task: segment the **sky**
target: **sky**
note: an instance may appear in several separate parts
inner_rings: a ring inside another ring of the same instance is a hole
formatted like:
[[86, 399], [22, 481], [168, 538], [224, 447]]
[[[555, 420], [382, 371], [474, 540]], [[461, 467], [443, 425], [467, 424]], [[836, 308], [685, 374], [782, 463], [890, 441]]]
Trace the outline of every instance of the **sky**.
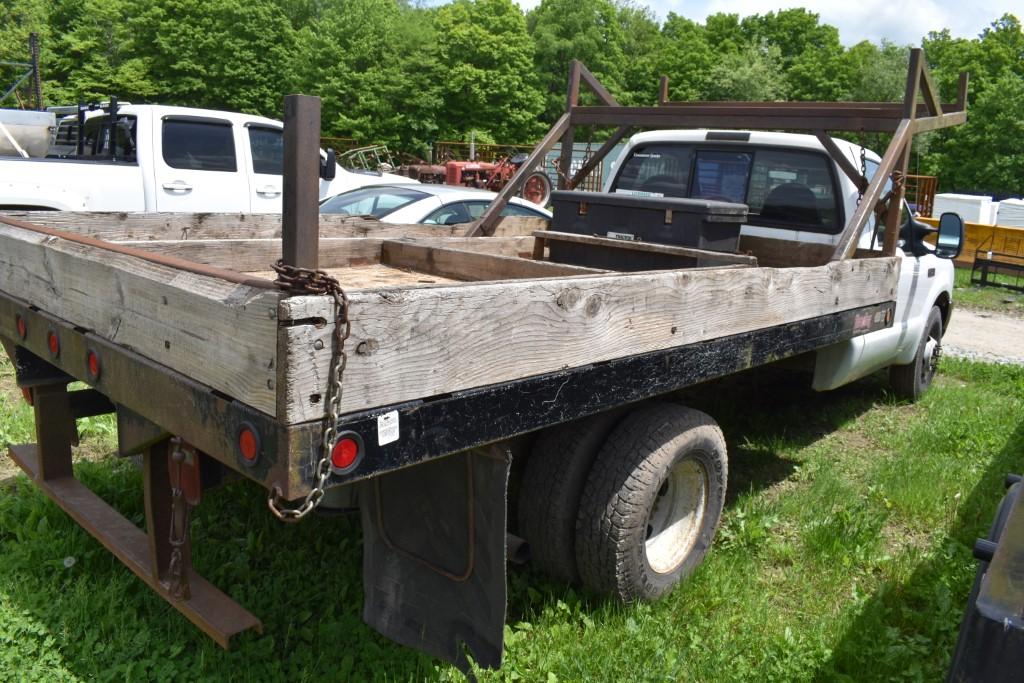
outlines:
[[[949, 28], [954, 37], [973, 38], [1007, 11], [1024, 20], [1024, 4], [1019, 0], [916, 0], [912, 2], [896, 0], [803, 0], [799, 2], [781, 2], [777, 0], [637, 0], [638, 4], [648, 5], [662, 21], [670, 11], [702, 23], [708, 15], [722, 12], [745, 16], [796, 7], [803, 7], [818, 14], [822, 22], [838, 27], [842, 44], [850, 46], [866, 39], [877, 43], [883, 38], [900, 45], [917, 44], [929, 31]], [[516, 0], [526, 10], [539, 4], [539, 0]]]

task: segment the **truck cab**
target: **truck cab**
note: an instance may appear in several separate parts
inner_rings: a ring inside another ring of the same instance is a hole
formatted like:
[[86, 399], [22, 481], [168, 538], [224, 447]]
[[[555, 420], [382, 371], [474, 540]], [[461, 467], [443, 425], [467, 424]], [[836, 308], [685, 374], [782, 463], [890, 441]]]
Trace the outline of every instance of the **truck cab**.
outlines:
[[[80, 123], [77, 115], [63, 116], [58, 123], [53, 143], [45, 158], [0, 158], [0, 207], [90, 211], [123, 211], [281, 213], [283, 145], [282, 124], [272, 119], [239, 113], [169, 106], [123, 104], [114, 111], [101, 107], [85, 113]], [[396, 175], [349, 171], [335, 165], [333, 173], [324, 173], [318, 190], [321, 199], [361, 186], [383, 182], [412, 183], [416, 181]]]
[[[783, 240], [816, 246], [826, 261], [862, 197], [856, 183], [841, 170], [815, 135], [751, 131], [681, 130], [646, 132], [633, 136], [627, 143], [604, 188], [604, 192], [649, 197], [699, 198], [745, 204], [749, 207], [747, 222], [741, 227], [741, 251], [745, 239]], [[940, 353], [941, 337], [949, 322], [952, 308], [953, 266], [950, 260], [920, 249], [916, 255], [902, 243], [897, 253], [902, 259], [893, 326], [817, 351], [813, 386], [820, 391], [835, 388], [886, 367], [903, 368], [890, 374], [907, 376], [893, 382], [907, 398], [916, 399], [929, 383]], [[870, 181], [881, 161], [877, 154], [843, 139], [832, 141], [853, 166]], [[872, 216], [859, 237], [858, 250], [881, 251], [881, 235]], [[914, 217], [904, 202], [902, 224], [907, 229]], [[933, 309], [938, 309], [938, 333], [930, 323]]]

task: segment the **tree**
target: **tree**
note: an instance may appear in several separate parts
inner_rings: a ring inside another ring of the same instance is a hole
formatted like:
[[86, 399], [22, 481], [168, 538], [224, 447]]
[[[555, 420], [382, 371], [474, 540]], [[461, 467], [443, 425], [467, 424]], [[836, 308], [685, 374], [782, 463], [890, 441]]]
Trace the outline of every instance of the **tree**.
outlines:
[[928, 171], [940, 176], [943, 187], [948, 191], [984, 192], [998, 196], [1021, 196], [1024, 192], [1024, 118], [1020, 114], [1024, 109], [1024, 79], [1006, 70], [1000, 78], [978, 95], [974, 109], [969, 111], [968, 123], [950, 130], [946, 138], [936, 143], [934, 152], [928, 155], [925, 162]]
[[143, 61], [154, 82], [153, 97], [162, 103], [189, 105], [264, 114], [280, 117], [285, 86], [290, 80], [286, 67], [293, 49], [294, 33], [286, 16], [272, 0], [206, 0], [202, 4], [186, 0], [156, 0], [148, 4], [138, 3], [140, 14], [129, 22], [136, 53]]
[[614, 96], [622, 92], [626, 61], [623, 36], [616, 7], [608, 0], [541, 0], [540, 5], [527, 16], [528, 26], [535, 42], [535, 68], [540, 75], [541, 87], [545, 94], [545, 118], [552, 122], [565, 110], [566, 86], [570, 61], [575, 58], [583, 62]]
[[710, 100], [766, 101], [780, 100], [785, 97], [785, 78], [780, 66], [781, 56], [779, 48], [773, 45], [762, 44], [760, 45], [750, 44], [735, 53], [728, 53], [721, 55], [717, 64], [712, 68], [707, 87], [707, 95]]
[[531, 140], [540, 133], [538, 117], [544, 107], [544, 99], [533, 73], [533, 48], [522, 11], [510, 0], [457, 0], [438, 9], [435, 19], [436, 30], [443, 39], [438, 42], [438, 63], [441, 67], [440, 94], [445, 106], [438, 116], [442, 134], [461, 138], [472, 129], [489, 132], [497, 141], [520, 142]]
[[867, 41], [862, 41], [848, 50], [842, 58], [845, 65], [847, 99], [854, 101], [881, 102], [893, 102], [902, 101], [905, 93], [909, 54], [909, 46], [898, 46], [884, 39], [879, 46]]
[[663, 39], [659, 26], [650, 8], [636, 3], [632, 0], [621, 0], [618, 5], [618, 20], [622, 31], [624, 54], [630, 56], [624, 64], [620, 102], [627, 105], [639, 105], [650, 104], [656, 101], [658, 93], [658, 56], [664, 50]]
[[680, 101], [696, 100], [705, 97], [708, 82], [711, 76], [710, 72], [715, 60], [714, 52], [708, 42], [706, 30], [703, 26], [689, 19], [670, 12], [662, 27], [662, 50], [656, 57], [656, 67], [659, 75], [666, 75], [669, 80], [669, 99]]

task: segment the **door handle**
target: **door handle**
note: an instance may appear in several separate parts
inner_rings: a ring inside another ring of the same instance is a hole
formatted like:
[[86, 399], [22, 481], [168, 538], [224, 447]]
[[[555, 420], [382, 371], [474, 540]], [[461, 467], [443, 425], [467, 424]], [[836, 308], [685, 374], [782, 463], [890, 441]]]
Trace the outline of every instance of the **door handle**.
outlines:
[[261, 196], [270, 197], [276, 197], [282, 194], [279, 188], [272, 186], [265, 186], [256, 190], [256, 193]]
[[192, 190], [193, 186], [184, 182], [179, 180], [162, 184], [163, 189], [173, 192], [188, 192]]

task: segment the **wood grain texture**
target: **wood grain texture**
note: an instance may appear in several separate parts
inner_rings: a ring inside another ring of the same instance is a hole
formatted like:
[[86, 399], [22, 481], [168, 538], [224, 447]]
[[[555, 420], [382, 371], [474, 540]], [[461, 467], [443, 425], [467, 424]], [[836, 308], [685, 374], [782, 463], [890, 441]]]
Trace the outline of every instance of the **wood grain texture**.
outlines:
[[695, 258], [701, 266], [716, 264], [739, 264], [757, 266], [757, 258], [749, 255], [724, 252], [719, 252], [703, 249], [651, 242], [625, 240], [547, 230], [534, 232], [534, 237], [541, 240], [557, 241], [584, 244], [612, 249], [627, 250]]
[[[348, 412], [505, 381], [759, 329], [894, 299], [900, 261], [894, 257], [839, 261], [812, 268], [734, 268], [588, 276], [371, 292], [353, 292], [349, 316], [352, 322], [342, 408]], [[289, 353], [282, 361], [283, 395], [293, 399], [282, 416], [289, 421], [322, 415], [322, 405], [309, 405], [308, 397], [324, 393], [331, 347], [314, 350], [318, 332], [312, 324], [283, 328]], [[324, 316], [329, 310], [324, 297], [296, 297], [281, 302], [281, 319]]]
[[606, 272], [598, 269], [492, 254], [470, 252], [418, 243], [387, 240], [383, 242], [381, 259], [384, 264], [466, 281], [502, 280], [547, 277], [569, 276]]
[[257, 289], [183, 271], [120, 254], [0, 224], [0, 290], [27, 301], [41, 309], [172, 368], [269, 414], [276, 413], [276, 373], [277, 307], [282, 295], [278, 292]]
[[[20, 211], [3, 211], [5, 216], [111, 241], [219, 239], [281, 239], [281, 214], [170, 213]], [[377, 220], [331, 214], [320, 214], [320, 237], [400, 237], [404, 236], [443, 237], [463, 236], [467, 225], [454, 226], [386, 223]], [[524, 217], [505, 217], [499, 225], [493, 236], [524, 236], [547, 226], [547, 219]]]

